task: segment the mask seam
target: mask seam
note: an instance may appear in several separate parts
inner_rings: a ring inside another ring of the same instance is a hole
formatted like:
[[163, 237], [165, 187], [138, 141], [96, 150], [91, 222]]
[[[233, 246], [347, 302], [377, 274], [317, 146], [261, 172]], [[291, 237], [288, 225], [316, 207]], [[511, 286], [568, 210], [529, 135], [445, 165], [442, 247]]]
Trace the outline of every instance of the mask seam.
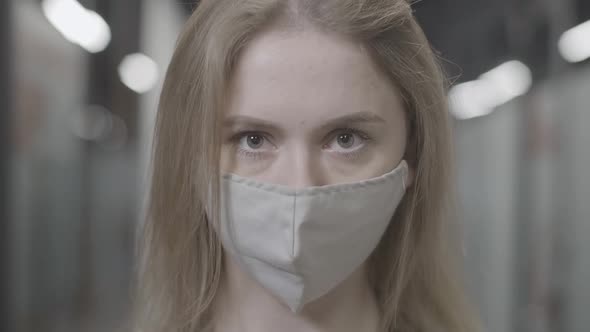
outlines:
[[317, 188], [320, 190], [313, 190], [309, 191], [305, 189], [303, 192], [293, 193], [295, 192], [285, 192], [282, 190], [277, 190], [273, 188], [268, 188], [257, 186], [242, 182], [237, 181], [233, 183], [247, 186], [249, 188], [264, 192], [280, 194], [282, 195], [295, 197], [296, 195], [302, 196], [329, 195], [338, 193], [351, 192], [359, 190], [369, 190], [374, 187], [382, 184], [386, 182], [390, 182], [395, 181], [393, 177], [378, 183], [354, 184], [353, 183], [354, 187], [338, 188], [326, 188], [322, 190], [322, 188]]
[[294, 200], [293, 205], [292, 225], [292, 250], [291, 254], [293, 258], [295, 255], [295, 220], [297, 204], [297, 195], [295, 195], [293, 196]]
[[395, 169], [384, 175], [374, 178], [363, 180], [361, 182], [337, 184], [324, 186], [309, 188], [297, 191], [290, 188], [277, 188], [283, 186], [278, 186], [273, 184], [256, 182], [251, 179], [231, 174], [227, 174], [223, 176], [224, 181], [229, 181], [250, 187], [261, 191], [277, 193], [290, 196], [301, 195], [301, 196], [322, 195], [328, 195], [333, 193], [353, 191], [355, 190], [368, 189], [386, 182], [394, 181], [395, 178], [399, 176], [405, 177], [407, 173], [407, 163], [401, 167], [399, 166]]
[[[238, 256], [242, 256], [244, 257], [240, 258], [240, 262], [244, 264], [244, 266], [248, 266], [248, 265], [244, 260], [243, 258], [248, 258], [249, 259], [255, 260], [264, 264], [266, 264], [275, 268], [290, 275], [296, 276], [298, 275], [294, 272], [289, 270], [283, 267], [279, 264], [272, 263], [264, 259], [262, 259], [246, 252], [245, 253], [243, 249], [237, 248], [237, 249], [236, 253], [231, 257]], [[250, 270], [250, 267], [246, 269]]]

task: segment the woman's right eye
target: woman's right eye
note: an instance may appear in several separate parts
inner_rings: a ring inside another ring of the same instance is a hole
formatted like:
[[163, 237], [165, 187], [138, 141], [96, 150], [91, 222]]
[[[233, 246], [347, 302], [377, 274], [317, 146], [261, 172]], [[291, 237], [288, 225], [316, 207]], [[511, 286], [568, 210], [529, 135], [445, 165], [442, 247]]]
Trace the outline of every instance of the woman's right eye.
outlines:
[[265, 134], [254, 132], [242, 132], [244, 133], [239, 133], [233, 136], [232, 140], [235, 146], [236, 152], [239, 156], [247, 158], [256, 160], [265, 158], [269, 152], [275, 149], [274, 145], [270, 141]]
[[265, 139], [262, 135], [256, 134], [247, 134], [242, 137], [240, 142], [241, 146], [250, 148], [251, 149], [258, 149], [263, 146]]

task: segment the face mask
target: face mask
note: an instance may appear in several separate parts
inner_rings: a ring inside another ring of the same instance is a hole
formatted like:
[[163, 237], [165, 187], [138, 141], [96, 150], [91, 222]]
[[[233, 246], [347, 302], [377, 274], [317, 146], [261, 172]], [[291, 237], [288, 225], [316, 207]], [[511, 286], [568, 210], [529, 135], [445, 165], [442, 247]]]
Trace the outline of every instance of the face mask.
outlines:
[[397, 168], [381, 176], [359, 182], [312, 187], [297, 190], [284, 186], [263, 183], [231, 174], [223, 175], [221, 193], [220, 238], [225, 251], [238, 263], [241, 268], [295, 312], [299, 311], [304, 305], [324, 295], [344, 280], [362, 265], [378, 244], [404, 194], [408, 171], [406, 162], [402, 161]]

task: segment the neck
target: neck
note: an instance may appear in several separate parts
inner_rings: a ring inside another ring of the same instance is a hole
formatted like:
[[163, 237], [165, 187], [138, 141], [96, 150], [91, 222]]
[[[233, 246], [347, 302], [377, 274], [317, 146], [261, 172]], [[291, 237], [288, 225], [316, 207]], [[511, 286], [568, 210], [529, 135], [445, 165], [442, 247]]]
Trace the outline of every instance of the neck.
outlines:
[[214, 324], [216, 332], [252, 331], [263, 332], [277, 331], [290, 332], [316, 332], [377, 331], [379, 323], [379, 312], [375, 297], [368, 282], [365, 265], [363, 266], [327, 294], [312, 302], [305, 305], [300, 313], [294, 313], [246, 273], [239, 268], [231, 258], [225, 255], [225, 274], [216, 300]]

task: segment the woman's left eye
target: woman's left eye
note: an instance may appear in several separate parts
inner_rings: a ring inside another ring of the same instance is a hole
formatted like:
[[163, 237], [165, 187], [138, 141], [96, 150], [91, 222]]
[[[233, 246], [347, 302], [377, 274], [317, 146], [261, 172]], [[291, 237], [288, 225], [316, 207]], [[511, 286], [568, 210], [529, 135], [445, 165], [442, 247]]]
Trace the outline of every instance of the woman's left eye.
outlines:
[[337, 152], [346, 153], [352, 152], [363, 148], [369, 139], [368, 135], [356, 130], [342, 130], [335, 133], [330, 141], [326, 146], [327, 149]]

